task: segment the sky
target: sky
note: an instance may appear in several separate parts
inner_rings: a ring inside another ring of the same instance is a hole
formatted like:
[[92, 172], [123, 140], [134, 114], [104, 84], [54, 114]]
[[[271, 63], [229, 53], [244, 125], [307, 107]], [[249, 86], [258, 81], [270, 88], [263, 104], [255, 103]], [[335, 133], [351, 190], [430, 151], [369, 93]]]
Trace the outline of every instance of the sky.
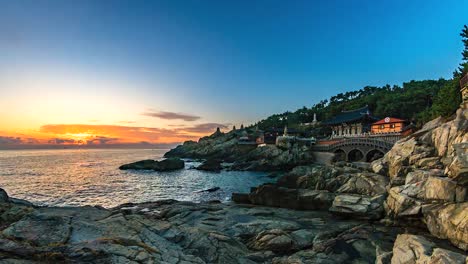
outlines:
[[76, 145], [82, 146], [172, 144], [210, 134], [218, 127], [227, 131], [232, 125], [251, 124], [272, 114], [308, 106], [341, 92], [356, 90], [368, 85], [400, 84], [412, 80], [450, 78], [461, 59], [462, 44], [459, 35], [464, 24], [468, 24], [468, 1], [437, 0], [413, 1], [298, 1], [199, 1], [186, 0], [150, 1], [84, 0], [80, 1], [0, 0], [0, 148]]

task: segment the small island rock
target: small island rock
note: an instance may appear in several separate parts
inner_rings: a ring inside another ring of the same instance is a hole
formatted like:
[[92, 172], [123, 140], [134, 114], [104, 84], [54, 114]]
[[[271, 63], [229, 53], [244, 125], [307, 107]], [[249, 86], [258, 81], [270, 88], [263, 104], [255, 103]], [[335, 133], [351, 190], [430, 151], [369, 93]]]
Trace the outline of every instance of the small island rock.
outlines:
[[220, 172], [222, 169], [221, 161], [216, 159], [211, 159], [205, 161], [195, 169], [199, 170], [208, 171], [216, 172]]
[[124, 170], [132, 169], [135, 170], [145, 170], [166, 171], [170, 171], [174, 170], [183, 169], [185, 165], [184, 161], [178, 158], [169, 158], [161, 161], [149, 160], [144, 160], [136, 162], [123, 165], [119, 167], [119, 169]]

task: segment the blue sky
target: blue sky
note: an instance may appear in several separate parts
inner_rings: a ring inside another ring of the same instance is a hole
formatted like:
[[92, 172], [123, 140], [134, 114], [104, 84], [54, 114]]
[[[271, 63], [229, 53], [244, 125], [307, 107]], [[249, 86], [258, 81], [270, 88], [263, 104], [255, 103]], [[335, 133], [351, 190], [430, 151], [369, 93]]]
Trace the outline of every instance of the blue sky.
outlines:
[[[149, 111], [162, 111], [191, 114], [201, 117], [200, 122], [235, 123], [250, 123], [272, 114], [307, 106], [341, 92], [359, 89], [367, 85], [400, 84], [405, 81], [424, 79], [450, 78], [461, 57], [462, 46], [459, 35], [463, 25], [468, 23], [468, 1], [195, 1], [8, 1], [0, 0], [0, 81], [0, 105], [10, 102], [11, 110], [0, 112], [8, 121], [31, 112], [24, 120], [36, 120], [39, 126], [49, 123], [89, 123], [93, 112], [101, 124], [116, 124], [121, 119], [141, 125], [157, 127], [184, 124], [182, 120], [156, 120], [140, 114]], [[29, 108], [38, 101], [49, 104], [47, 110], [36, 104], [34, 110]], [[52, 117], [56, 111], [68, 113], [68, 117]], [[51, 121], [34, 116], [35, 112], [50, 116]], [[84, 111], [77, 110], [81, 104]], [[3, 126], [12, 126], [11, 122]]]

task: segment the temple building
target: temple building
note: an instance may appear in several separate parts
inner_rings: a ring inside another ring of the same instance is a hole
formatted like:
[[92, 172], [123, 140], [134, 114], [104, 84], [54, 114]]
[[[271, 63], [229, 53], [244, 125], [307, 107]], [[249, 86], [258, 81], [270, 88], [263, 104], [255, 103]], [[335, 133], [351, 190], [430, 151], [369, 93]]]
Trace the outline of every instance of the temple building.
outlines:
[[406, 126], [408, 122], [405, 120], [391, 117], [387, 117], [383, 119], [376, 122], [371, 125], [371, 133], [376, 134], [395, 133], [399, 133], [403, 131]]
[[361, 108], [347, 111], [342, 111], [340, 114], [323, 123], [331, 127], [332, 131], [332, 137], [356, 136], [371, 132], [371, 124], [375, 122], [379, 119], [371, 115], [368, 106], [366, 106]]

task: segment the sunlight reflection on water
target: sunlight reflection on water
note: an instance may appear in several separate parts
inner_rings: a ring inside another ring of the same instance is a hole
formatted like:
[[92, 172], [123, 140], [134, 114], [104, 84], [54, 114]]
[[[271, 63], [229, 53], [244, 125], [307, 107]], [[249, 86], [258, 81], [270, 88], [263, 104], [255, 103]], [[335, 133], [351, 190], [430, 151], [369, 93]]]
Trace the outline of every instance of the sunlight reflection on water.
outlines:
[[[101, 205], [105, 207], [112, 207], [124, 203], [154, 201], [164, 199], [173, 199], [189, 201], [199, 201], [217, 199], [224, 201], [228, 200], [232, 192], [248, 192], [250, 188], [265, 182], [272, 181], [265, 173], [257, 172], [239, 172], [231, 171], [219, 173], [206, 172], [190, 169], [198, 163], [186, 162], [186, 169], [172, 172], [134, 171], [122, 171], [117, 168], [122, 164], [144, 159], [159, 159], [168, 150], [135, 150], [131, 149], [95, 150], [82, 150], [16, 150], [0, 151], [0, 187], [5, 189], [10, 196], [27, 200], [39, 205], [65, 206], [70, 205]], [[212, 193], [196, 193], [198, 191], [213, 187], [222, 187], [219, 191]]]

